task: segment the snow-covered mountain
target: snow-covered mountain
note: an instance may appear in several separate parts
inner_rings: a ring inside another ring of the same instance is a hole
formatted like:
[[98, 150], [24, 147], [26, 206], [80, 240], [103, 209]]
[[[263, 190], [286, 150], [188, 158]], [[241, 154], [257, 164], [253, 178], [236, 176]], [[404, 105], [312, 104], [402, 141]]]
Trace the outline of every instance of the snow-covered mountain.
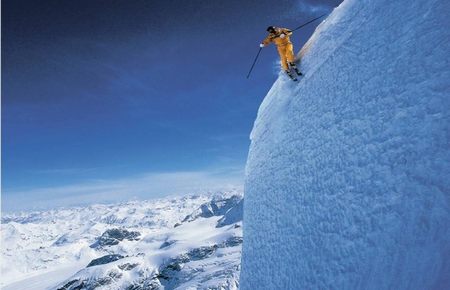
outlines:
[[302, 71], [306, 75], [296, 84], [283, 75], [278, 78], [262, 103], [251, 136], [252, 141], [246, 168], [244, 216], [244, 238], [240, 285], [243, 290], [264, 289], [450, 289], [450, 19], [450, 2], [442, 0], [387, 0], [367, 1], [345, 0], [317, 29], [300, 53]]
[[2, 290], [87, 289], [237, 289], [240, 263], [242, 236], [242, 194], [238, 192], [225, 192], [227, 193], [198, 195], [143, 201], [138, 201], [109, 205], [99, 205], [2, 216], [2, 251]]

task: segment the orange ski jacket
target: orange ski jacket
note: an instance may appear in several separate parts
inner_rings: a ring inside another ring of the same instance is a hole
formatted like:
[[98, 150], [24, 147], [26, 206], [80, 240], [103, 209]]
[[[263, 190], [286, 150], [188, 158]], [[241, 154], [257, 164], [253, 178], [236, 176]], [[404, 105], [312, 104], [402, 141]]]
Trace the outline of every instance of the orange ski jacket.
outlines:
[[[275, 33], [269, 33], [269, 35], [261, 42], [265, 45], [267, 45], [273, 42], [277, 47], [282, 46], [284, 46], [291, 43], [290, 39], [290, 35], [292, 35], [292, 31], [290, 29], [284, 28], [275, 28]], [[284, 39], [280, 37], [281, 33], [285, 35]]]

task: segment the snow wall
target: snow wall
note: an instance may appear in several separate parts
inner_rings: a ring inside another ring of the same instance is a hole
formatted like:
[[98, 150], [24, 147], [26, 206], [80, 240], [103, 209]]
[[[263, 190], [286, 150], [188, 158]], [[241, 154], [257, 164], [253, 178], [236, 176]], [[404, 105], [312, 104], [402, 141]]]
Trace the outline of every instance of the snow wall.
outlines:
[[450, 289], [450, 104], [450, 2], [443, 0], [360, 1], [346, 0], [320, 25], [300, 53], [302, 71], [307, 75], [296, 84], [282, 75], [278, 78], [261, 105], [251, 136], [251, 144], [246, 171], [244, 214], [244, 238], [240, 289]]

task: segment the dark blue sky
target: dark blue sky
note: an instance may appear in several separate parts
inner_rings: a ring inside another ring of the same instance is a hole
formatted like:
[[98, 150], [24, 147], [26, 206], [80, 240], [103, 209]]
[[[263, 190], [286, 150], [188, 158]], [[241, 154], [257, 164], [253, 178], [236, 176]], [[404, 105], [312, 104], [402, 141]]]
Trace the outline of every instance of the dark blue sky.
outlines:
[[[154, 173], [196, 172], [201, 174], [213, 171], [215, 175], [232, 176], [231, 180], [240, 182], [249, 144], [249, 135], [260, 103], [276, 77], [276, 52], [273, 47], [265, 48], [251, 78], [245, 77], [268, 25], [294, 27], [337, 6], [341, 1], [122, 1], [67, 0], [42, 1], [4, 0], [2, 4], [2, 182], [4, 202], [16, 195], [35, 195], [36, 190], [127, 178]], [[296, 50], [305, 42], [319, 21], [294, 34], [292, 39]]]

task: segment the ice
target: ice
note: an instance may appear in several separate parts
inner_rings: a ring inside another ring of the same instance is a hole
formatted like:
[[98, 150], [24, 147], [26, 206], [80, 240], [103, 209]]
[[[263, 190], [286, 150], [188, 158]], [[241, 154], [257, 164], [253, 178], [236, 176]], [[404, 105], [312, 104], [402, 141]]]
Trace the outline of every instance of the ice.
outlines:
[[320, 25], [300, 53], [302, 70], [306, 75], [297, 85], [281, 74], [261, 104], [251, 136], [251, 144], [246, 170], [244, 217], [244, 238], [240, 289], [448, 289], [450, 282], [450, 117], [450, 37], [449, 22], [450, 2], [437, 0], [366, 1], [346, 0]]

